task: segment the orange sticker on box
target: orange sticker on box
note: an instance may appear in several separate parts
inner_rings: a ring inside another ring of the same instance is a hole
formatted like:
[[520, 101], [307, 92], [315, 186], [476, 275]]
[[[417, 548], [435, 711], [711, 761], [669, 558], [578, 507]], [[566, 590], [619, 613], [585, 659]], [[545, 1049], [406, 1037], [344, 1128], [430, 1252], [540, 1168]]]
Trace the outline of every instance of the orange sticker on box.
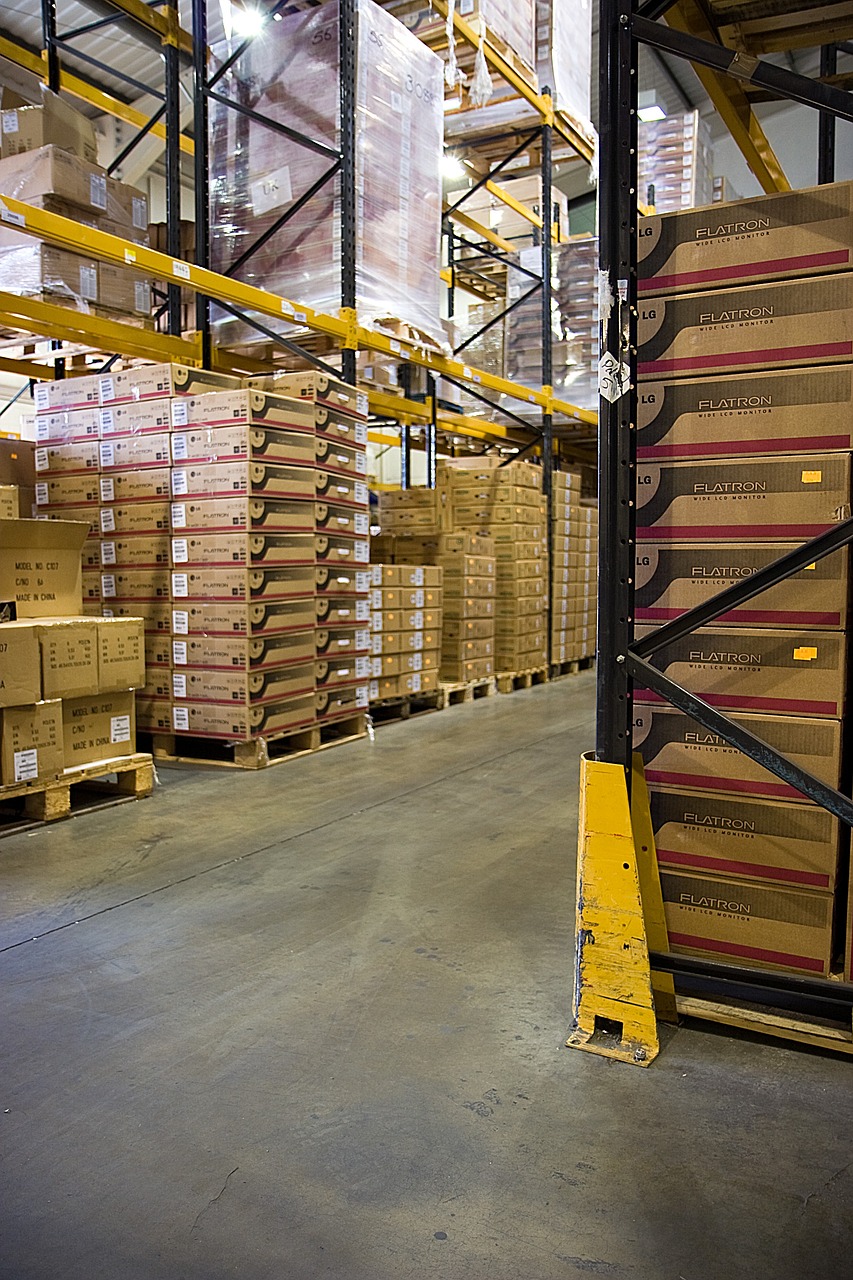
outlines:
[[816, 484], [822, 482], [822, 471], [818, 470], [804, 470], [801, 474], [801, 481], [805, 484]]
[[816, 659], [818, 655], [818, 651], [816, 647], [806, 646], [801, 646], [794, 649], [793, 654], [794, 660], [807, 661]]

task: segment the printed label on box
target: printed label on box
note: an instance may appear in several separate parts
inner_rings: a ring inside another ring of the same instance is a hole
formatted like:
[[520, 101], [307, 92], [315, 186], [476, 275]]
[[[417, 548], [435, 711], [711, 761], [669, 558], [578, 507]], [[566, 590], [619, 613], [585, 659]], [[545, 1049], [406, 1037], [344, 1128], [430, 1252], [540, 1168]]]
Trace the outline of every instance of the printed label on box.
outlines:
[[365, 679], [369, 678], [372, 663], [370, 658], [366, 656], [361, 656], [356, 658], [355, 669], [355, 674], [357, 679]]
[[173, 640], [172, 645], [173, 662], [177, 665], [187, 665], [187, 643], [184, 641]]
[[114, 511], [110, 508], [103, 508], [100, 512], [100, 527], [102, 533], [110, 533], [115, 531], [115, 518]]
[[172, 678], [172, 682], [173, 696], [177, 698], [185, 698], [187, 695], [187, 678], [185, 674], [181, 673], [173, 673]]
[[356, 692], [356, 705], [360, 708], [365, 708], [368, 706], [369, 696], [368, 686], [360, 686]]
[[45, 483], [37, 483], [35, 486], [35, 495], [37, 505], [44, 505], [48, 503], [49, 497], [48, 485]]
[[173, 461], [183, 461], [187, 460], [188, 455], [187, 436], [180, 434], [172, 436], [172, 453]]
[[188, 408], [186, 400], [181, 398], [176, 398], [172, 400], [172, 425], [175, 427], [180, 427], [188, 425]]
[[130, 715], [120, 715], [111, 717], [111, 735], [110, 739], [111, 743], [120, 743], [130, 741], [131, 736], [130, 719]]
[[14, 752], [14, 779], [16, 783], [36, 780], [38, 776], [38, 752], [36, 748]]
[[188, 542], [186, 538], [172, 538], [172, 552], [173, 560], [177, 563], [188, 563]]
[[107, 206], [107, 186], [106, 175], [94, 173], [90, 175], [90, 202], [93, 207], [106, 211]]
[[37, 441], [42, 442], [47, 441], [51, 439], [49, 424], [45, 419], [36, 418], [36, 437]]
[[383, 643], [383, 639], [381, 631], [373, 636], [371, 648], [372, 652], [374, 655], [382, 653]]
[[250, 184], [251, 200], [255, 216], [262, 216], [269, 211], [290, 203], [293, 198], [289, 166], [285, 165]]
[[186, 470], [173, 470], [172, 475], [172, 493], [175, 497], [188, 494], [188, 480]]
[[173, 709], [173, 729], [180, 731], [189, 731], [189, 712], [187, 708], [182, 706], [175, 706]]
[[185, 504], [171, 504], [171, 521], [173, 528], [186, 528], [186, 508]]
[[83, 298], [90, 301], [98, 301], [98, 281], [97, 270], [96, 266], [81, 265], [79, 272], [80, 293]]
[[18, 114], [16, 109], [10, 109], [2, 111], [2, 130], [4, 134], [10, 133], [16, 133], [19, 131]]
[[371, 576], [368, 572], [361, 571], [356, 572], [356, 591], [360, 593], [367, 592], [370, 588], [371, 580]]
[[111, 434], [114, 430], [114, 415], [112, 409], [101, 409], [99, 415], [101, 434]]
[[367, 512], [356, 512], [354, 519], [354, 528], [356, 533], [362, 535], [367, 535], [369, 532], [369, 516]]
[[186, 635], [189, 633], [188, 626], [188, 612], [180, 610], [173, 610], [172, 615], [172, 630], [179, 635]]
[[100, 444], [100, 458], [101, 466], [106, 467], [111, 467], [115, 465], [115, 452], [114, 445], [110, 442]]
[[103, 598], [114, 598], [116, 594], [115, 576], [110, 574], [101, 575], [102, 591]]
[[102, 402], [111, 401], [114, 397], [114, 379], [111, 377], [104, 377], [99, 379], [99, 395]]
[[369, 498], [367, 485], [361, 482], [357, 482], [354, 491], [355, 501], [367, 505]]
[[38, 384], [35, 388], [35, 396], [34, 394], [36, 412], [50, 409], [50, 398], [47, 386], [43, 384]]
[[34, 452], [34, 462], [36, 471], [44, 471], [48, 469], [49, 465], [48, 449], [38, 448]]
[[115, 489], [113, 477], [100, 477], [100, 497], [102, 502], [111, 502], [115, 500]]
[[174, 598], [186, 598], [188, 595], [188, 575], [184, 573], [172, 573], [172, 590]]
[[369, 696], [370, 700], [378, 700], [379, 694], [379, 690], [378, 681], [373, 680], [369, 686]]
[[102, 565], [116, 565], [116, 544], [112, 541], [105, 541], [101, 543], [101, 561]]
[[361, 563], [369, 563], [369, 542], [355, 542], [355, 561]]
[[132, 197], [132, 224], [135, 229], [146, 231], [148, 227], [148, 215], [147, 202], [144, 198], [136, 197]]

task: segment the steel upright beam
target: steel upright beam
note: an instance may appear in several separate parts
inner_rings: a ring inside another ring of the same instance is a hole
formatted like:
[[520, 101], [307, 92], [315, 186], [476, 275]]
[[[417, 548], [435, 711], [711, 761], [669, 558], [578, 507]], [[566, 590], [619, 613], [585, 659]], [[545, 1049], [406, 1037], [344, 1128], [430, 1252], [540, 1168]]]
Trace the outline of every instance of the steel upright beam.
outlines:
[[57, 40], [57, 23], [56, 0], [42, 0], [42, 20], [43, 40], [46, 56], [47, 68], [46, 85], [53, 92], [58, 93], [60, 88], [60, 74], [59, 51]]
[[[356, 134], [356, 58], [355, 0], [340, 0], [340, 141], [341, 307], [354, 314], [357, 304], [356, 281], [357, 219]], [[342, 377], [351, 384], [356, 382], [357, 351], [345, 346], [342, 352]]]
[[633, 635], [634, 518], [634, 431], [636, 395], [627, 367], [636, 344], [636, 281], [635, 254], [637, 194], [636, 115], [633, 106], [636, 89], [636, 50], [631, 31], [632, 0], [601, 0], [599, 235], [600, 239], [600, 320], [599, 499], [600, 508], [596, 750], [598, 760], [622, 765], [630, 778], [631, 756], [632, 688], [625, 657]]
[[438, 419], [437, 392], [437, 381], [434, 375], [427, 374], [427, 385], [430, 407], [430, 417], [425, 429], [426, 477], [427, 488], [435, 489], [436, 483], [437, 427]]
[[[175, 259], [181, 259], [181, 154], [179, 142], [181, 130], [180, 119], [180, 57], [177, 45], [165, 40], [163, 48], [165, 83], [165, 115], [166, 131], [165, 164], [167, 253]], [[178, 284], [168, 283], [167, 325], [169, 334], [176, 336], [182, 333], [181, 310], [181, 290]], [[175, 25], [179, 27], [178, 0], [169, 0], [168, 6], [173, 16]]]
[[[834, 182], [835, 171], [836, 119], [832, 113], [820, 112], [818, 119], [818, 184], [822, 185]], [[820, 75], [822, 79], [835, 76], [837, 72], [837, 47], [831, 44], [821, 48], [820, 61]]]
[[[193, 0], [192, 11], [195, 112], [194, 192], [195, 210], [195, 262], [207, 270], [210, 264], [209, 142], [208, 56], [207, 37], [207, 0]], [[201, 338], [203, 363], [205, 368], [211, 368], [210, 303], [207, 297], [200, 293], [196, 297], [196, 328]]]
[[[550, 395], [553, 388], [552, 309], [552, 129], [549, 123], [543, 123], [541, 131], [541, 202], [542, 218], [541, 241], [541, 337], [542, 350], [541, 371], [543, 389]], [[541, 417], [542, 447], [542, 488], [546, 506], [547, 529], [546, 533], [548, 590], [547, 629], [547, 661], [550, 669], [552, 659], [552, 630], [553, 608], [551, 585], [553, 581], [553, 478], [554, 460], [553, 437], [553, 415], [549, 406]], [[550, 102], [550, 90], [545, 88], [542, 95]]]

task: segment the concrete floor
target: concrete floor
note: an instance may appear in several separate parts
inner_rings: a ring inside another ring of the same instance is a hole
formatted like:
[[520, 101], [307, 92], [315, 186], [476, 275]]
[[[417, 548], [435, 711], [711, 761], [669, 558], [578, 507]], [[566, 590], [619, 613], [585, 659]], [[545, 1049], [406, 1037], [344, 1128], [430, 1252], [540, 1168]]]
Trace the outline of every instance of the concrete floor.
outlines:
[[591, 739], [592, 680], [583, 676], [379, 729], [375, 743], [360, 742], [255, 774], [165, 770], [156, 797], [0, 842], [2, 1051], [0, 1075], [0, 1276], [5, 1280], [314, 1280], [537, 1280], [588, 1275], [639, 1280], [806, 1279], [850, 1275], [853, 1223], [851, 1204], [851, 1062], [689, 1026], [669, 1033], [660, 1059], [646, 1071], [562, 1048], [569, 1018], [577, 759]]

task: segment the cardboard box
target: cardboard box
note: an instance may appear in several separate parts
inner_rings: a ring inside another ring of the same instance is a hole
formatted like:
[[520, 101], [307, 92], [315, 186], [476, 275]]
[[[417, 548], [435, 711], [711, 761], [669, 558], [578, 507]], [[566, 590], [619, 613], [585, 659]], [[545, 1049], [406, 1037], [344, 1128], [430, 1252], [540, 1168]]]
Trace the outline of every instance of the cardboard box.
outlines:
[[68, 617], [62, 618], [46, 619], [35, 627], [39, 645], [43, 696], [48, 699], [81, 697], [95, 695], [100, 691], [99, 668], [99, 646], [96, 620], [88, 617]]
[[99, 375], [79, 375], [64, 379], [36, 383], [33, 389], [34, 404], [37, 415], [96, 408], [99, 404]]
[[430, 651], [409, 650], [394, 654], [373, 655], [373, 678], [388, 678], [403, 675], [409, 672], [419, 672], [438, 669], [439, 664], [438, 655]]
[[446, 594], [444, 601], [444, 612], [445, 620], [460, 619], [493, 619], [496, 611], [495, 600], [489, 597], [469, 597]]
[[488, 640], [493, 638], [494, 634], [495, 623], [493, 618], [476, 619], [472, 618], [448, 618], [443, 621], [442, 632], [443, 644], [467, 640]]
[[151, 400], [133, 401], [109, 406], [93, 411], [97, 416], [99, 437], [105, 441], [129, 435], [161, 434], [170, 430], [172, 401], [165, 398]]
[[314, 505], [315, 521], [315, 529], [319, 532], [331, 532], [337, 534], [347, 534], [354, 537], [367, 537], [369, 533], [370, 519], [368, 510], [342, 505], [316, 501]]
[[[329, 592], [370, 595], [372, 575], [369, 568], [359, 569], [344, 565], [331, 566], [323, 565], [315, 568], [315, 583], [319, 593]], [[421, 605], [416, 607], [423, 607], [423, 589], [420, 591]], [[417, 595], [417, 590], [400, 594]]]
[[36, 473], [62, 473], [97, 472], [99, 468], [99, 443], [96, 438], [84, 441], [44, 445], [36, 447], [34, 455]]
[[718, 541], [780, 540], [803, 541], [816, 536], [850, 515], [850, 456], [817, 454], [786, 457], [759, 457], [751, 459], [662, 463], [642, 462], [637, 465], [637, 539], [660, 541]]
[[370, 411], [366, 393], [349, 384], [318, 371], [257, 376], [246, 379], [247, 386], [299, 398], [335, 411], [366, 420]]
[[[147, 230], [148, 222], [147, 200], [144, 193], [107, 175], [104, 169], [55, 145], [45, 145], [36, 150], [0, 158], [0, 192], [27, 203], [40, 196], [51, 195], [67, 201], [89, 214], [104, 216], [124, 226]], [[56, 407], [77, 407], [70, 405], [60, 405]]]
[[291, 665], [265, 670], [203, 670], [189, 667], [180, 671], [171, 671], [171, 695], [174, 701], [207, 702], [246, 705], [270, 703], [278, 704], [287, 699], [314, 692], [314, 662], [301, 665]]
[[98, 567], [105, 569], [116, 567], [124, 569], [170, 567], [170, 542], [166, 533], [156, 533], [149, 536], [143, 535], [133, 535], [123, 538], [103, 538], [98, 541], [99, 552]]
[[142, 619], [146, 635], [169, 635], [172, 627], [172, 611], [170, 602], [166, 601], [155, 602], [114, 599], [103, 603], [98, 612], [108, 618], [127, 618]]
[[0, 520], [14, 520], [19, 518], [19, 487], [15, 485], [0, 484]]
[[392, 588], [416, 587], [441, 588], [443, 581], [443, 573], [440, 567], [430, 566], [395, 564], [396, 565], [375, 565], [373, 572], [373, 585]]
[[705, 955], [721, 961], [825, 976], [829, 970], [833, 913], [833, 894], [768, 886], [741, 879], [662, 871], [660, 876], [670, 949], [676, 953]]
[[315, 693], [308, 693], [284, 699], [281, 703], [262, 704], [226, 704], [203, 702], [166, 703], [159, 708], [158, 721], [169, 731], [219, 739], [242, 741], [311, 727], [315, 721]]
[[458, 663], [484, 658], [495, 658], [495, 639], [490, 638], [450, 639], [445, 637], [442, 642], [441, 651], [442, 664], [446, 661]]
[[146, 569], [125, 568], [118, 566], [113, 571], [101, 573], [101, 600], [108, 601], [118, 598], [127, 601], [167, 601], [170, 597], [170, 571], [165, 567]]
[[261, 569], [282, 566], [305, 566], [314, 564], [314, 546], [312, 534], [302, 533], [281, 533], [223, 532], [172, 537], [170, 542], [172, 563], [175, 567], [188, 566], [203, 566], [223, 568], [237, 568], [241, 566]]
[[367, 477], [367, 463], [366, 452], [339, 441], [331, 437], [322, 434], [315, 437], [315, 455], [317, 466], [329, 472]]
[[190, 396], [212, 390], [223, 390], [240, 389], [240, 379], [225, 374], [172, 363], [162, 364], [140, 365], [103, 375], [96, 375], [98, 400], [101, 405], [111, 405], [180, 396]]
[[40, 85], [41, 97], [38, 103], [30, 104], [4, 88], [0, 107], [2, 111], [2, 144], [0, 151], [2, 158], [36, 150], [47, 145], [56, 145], [95, 166], [98, 159], [97, 139], [92, 121], [69, 105], [66, 99]]
[[[314, 529], [313, 505], [309, 503], [243, 495], [236, 497], [179, 501], [171, 503], [171, 526], [174, 532], [200, 533], [227, 532], [256, 532], [260, 535], [271, 533], [301, 533], [309, 535], [305, 542], [307, 548]], [[313, 549], [309, 558], [315, 558]]]
[[67, 699], [62, 702], [62, 716], [65, 763], [66, 768], [134, 754], [135, 749], [135, 713], [134, 694], [131, 690], [95, 696]]
[[322, 724], [350, 718], [367, 709], [369, 700], [367, 680], [362, 684], [317, 690], [315, 694], [315, 712], [318, 724]]
[[[168, 500], [149, 502], [116, 503], [99, 509], [98, 516], [99, 532], [106, 537], [113, 535], [128, 535], [156, 537], [158, 533], [166, 533], [170, 528], [170, 505]], [[69, 518], [82, 519], [82, 511], [69, 507], [67, 514]]]
[[[635, 617], [638, 623], [663, 622], [678, 616], [758, 572], [791, 550], [791, 544], [731, 542], [726, 545], [643, 543], [636, 551], [636, 576]], [[719, 623], [751, 627], [845, 629], [849, 588], [849, 553], [846, 548], [820, 560], [776, 586], [767, 589], [742, 606], [721, 616]]]
[[10, 621], [0, 625], [0, 707], [9, 707], [38, 703], [42, 697], [40, 651], [35, 625], [31, 623]]
[[171, 593], [173, 600], [240, 602], [290, 600], [314, 596], [314, 570], [310, 564], [256, 567], [250, 566], [220, 567], [209, 566], [173, 571], [171, 575]]
[[369, 627], [358, 627], [318, 628], [315, 633], [315, 652], [317, 657], [333, 657], [358, 653], [370, 653], [372, 648], [372, 637]]
[[853, 272], [832, 276], [820, 276], [807, 280], [748, 286], [711, 292], [662, 296], [642, 300], [638, 306], [638, 376], [642, 379], [758, 370], [849, 362], [853, 356]]
[[63, 521], [21, 520], [1, 520], [0, 525], [0, 613], [20, 618], [56, 616], [81, 613], [82, 595], [81, 551], [89, 532], [86, 524]]
[[137, 435], [119, 436], [99, 443], [99, 462], [102, 470], [148, 468], [153, 467], [162, 468], [170, 463], [170, 436], [166, 433], [142, 433]]
[[0, 781], [5, 787], [28, 782], [41, 782], [61, 775], [65, 766], [62, 724], [62, 705], [58, 699], [0, 709]]
[[315, 626], [315, 609], [313, 595], [303, 599], [269, 602], [238, 603], [201, 601], [188, 602], [184, 608], [176, 607], [171, 610], [170, 629], [175, 637], [196, 635], [265, 637], [306, 630]]
[[441, 679], [445, 681], [467, 683], [473, 681], [483, 680], [493, 676], [495, 672], [495, 664], [492, 658], [485, 658], [459, 661], [446, 659], [442, 656], [440, 669]]
[[100, 477], [98, 499], [103, 504], [136, 501], [150, 503], [170, 497], [170, 469], [166, 467], [151, 467], [146, 469], [118, 471]]
[[[637, 702], [634, 711], [633, 746], [643, 757], [646, 780], [653, 785], [676, 786], [804, 802], [805, 796], [686, 715], [671, 707]], [[734, 713], [731, 718], [777, 751], [832, 787], [840, 787], [842, 771], [842, 737], [840, 721]]]
[[[172, 460], [178, 465], [253, 460], [278, 465], [312, 466], [314, 462], [315, 442], [313, 434], [255, 425], [238, 424], [233, 426], [197, 426], [193, 429], [173, 432], [171, 439]], [[172, 401], [174, 406], [195, 402], [191, 397]], [[203, 400], [220, 398], [203, 396], [196, 399]], [[229, 395], [239, 395], [247, 393], [225, 393]]]
[[248, 495], [281, 499], [314, 499], [314, 479], [312, 471], [307, 468], [275, 466], [255, 461], [232, 461], [225, 463], [194, 464], [172, 469], [171, 496], [180, 499], [214, 499]]
[[540, 468], [530, 463], [515, 461], [508, 464], [504, 458], [493, 456], [477, 456], [448, 460], [441, 460], [438, 469], [439, 478], [454, 483], [466, 484], [480, 480], [491, 480], [496, 471], [506, 481], [541, 490], [542, 482], [542, 474]]
[[436, 650], [440, 647], [441, 641], [440, 633], [423, 631], [385, 631], [371, 633], [371, 649], [374, 654], [395, 653], [416, 650]]
[[853, 365], [768, 371], [711, 378], [687, 378], [644, 383], [637, 396], [637, 459], [655, 460], [749, 456], [759, 454], [848, 451], [853, 447]]
[[377, 632], [418, 631], [441, 630], [442, 610], [382, 610], [369, 613], [372, 631]]
[[103, 693], [139, 688], [145, 684], [146, 661], [144, 623], [142, 618], [123, 617], [119, 618], [101, 618], [97, 620], [96, 631], [98, 651], [98, 675], [99, 691]]
[[[318, 625], [322, 627], [349, 626], [356, 624], [368, 624], [371, 620], [370, 602], [368, 596], [333, 595], [325, 593], [316, 597], [316, 608]], [[423, 622], [423, 613], [409, 615], [413, 617], [419, 616]]]
[[730, 285], [849, 271], [853, 265], [853, 182], [837, 182], [805, 190], [777, 193], [703, 208], [641, 218], [637, 243], [638, 293], [642, 297], [658, 293], [719, 288]]
[[318, 562], [331, 565], [344, 564], [360, 564], [367, 565], [369, 561], [369, 542], [365, 539], [355, 539], [340, 535], [317, 533], [315, 537], [315, 552]]
[[303, 404], [308, 404], [312, 408], [315, 431], [318, 436], [326, 436], [335, 441], [339, 441], [360, 449], [367, 449], [367, 421], [346, 415], [343, 411], [332, 410], [325, 406], [303, 400]]
[[439, 686], [438, 672], [433, 671], [408, 673], [404, 675], [373, 680], [369, 683], [369, 700], [373, 702], [436, 692]]
[[369, 502], [369, 491], [365, 482], [352, 476], [315, 469], [314, 476], [316, 496], [330, 502], [355, 505], [367, 509]]
[[835, 886], [840, 846], [840, 821], [817, 805], [805, 803], [796, 805], [764, 798], [738, 797], [722, 793], [654, 787], [649, 790], [651, 819], [660, 867], [796, 887], [833, 891]]
[[183, 395], [172, 402], [172, 427], [177, 430], [205, 425], [210, 428], [238, 426], [255, 426], [262, 431], [266, 429], [280, 429], [287, 432], [314, 434], [314, 417], [312, 409], [296, 398], [266, 393], [260, 389], [214, 390], [207, 388], [201, 394]]
[[[833, 632], [764, 630], [707, 627], [669, 645], [651, 659], [652, 665], [714, 706], [728, 710], [755, 713], [765, 712], [838, 719], [844, 716], [846, 668], [845, 636]], [[637, 702], [661, 702], [660, 698], [647, 690], [635, 689]], [[647, 635], [653, 628], [637, 627], [637, 638]]]
[[361, 685], [369, 680], [371, 672], [371, 659], [367, 654], [353, 655], [318, 659], [314, 663], [314, 679], [316, 688], [325, 690], [336, 689], [357, 684]]
[[177, 669], [187, 667], [208, 670], [238, 671], [245, 672], [292, 666], [301, 666], [313, 663], [315, 658], [314, 629], [279, 634], [252, 636], [245, 635], [237, 636], [203, 634], [174, 637], [167, 643], [164, 653], [168, 664]]

